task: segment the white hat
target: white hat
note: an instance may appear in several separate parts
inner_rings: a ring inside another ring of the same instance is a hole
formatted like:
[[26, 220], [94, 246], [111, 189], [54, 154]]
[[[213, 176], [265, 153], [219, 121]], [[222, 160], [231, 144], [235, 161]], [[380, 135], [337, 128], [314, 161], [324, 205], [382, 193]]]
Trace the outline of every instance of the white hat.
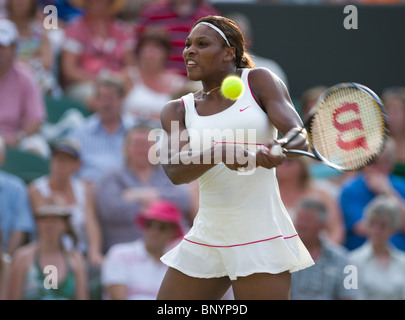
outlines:
[[18, 40], [19, 36], [19, 34], [15, 24], [11, 21], [6, 19], [0, 19], [0, 45], [7, 47]]

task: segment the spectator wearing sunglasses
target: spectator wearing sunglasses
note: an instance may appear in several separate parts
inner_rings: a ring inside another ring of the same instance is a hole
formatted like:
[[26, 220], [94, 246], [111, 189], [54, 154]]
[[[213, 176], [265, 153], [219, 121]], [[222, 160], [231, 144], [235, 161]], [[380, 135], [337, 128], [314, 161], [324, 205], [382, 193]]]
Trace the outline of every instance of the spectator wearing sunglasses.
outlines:
[[136, 222], [142, 231], [142, 237], [132, 242], [116, 244], [110, 248], [103, 263], [102, 270], [102, 281], [105, 291], [105, 298], [115, 300], [152, 300], [156, 298], [159, 288], [165, 274], [167, 267], [160, 261], [160, 257], [166, 252], [168, 248], [172, 247], [175, 241], [183, 236], [183, 231], [181, 225], [181, 214], [180, 210], [173, 202], [165, 200], [160, 200], [147, 207], [149, 208], [137, 216]]

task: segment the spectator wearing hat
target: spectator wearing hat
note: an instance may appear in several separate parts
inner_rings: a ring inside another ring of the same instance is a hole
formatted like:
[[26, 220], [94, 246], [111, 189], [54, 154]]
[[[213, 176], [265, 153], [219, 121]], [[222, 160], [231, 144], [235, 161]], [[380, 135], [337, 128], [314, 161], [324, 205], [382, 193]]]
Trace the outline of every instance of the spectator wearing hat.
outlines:
[[[29, 194], [33, 211], [35, 211], [51, 198], [59, 198], [64, 204], [68, 206], [71, 214], [70, 221], [78, 239], [76, 248], [86, 256], [91, 264], [96, 266], [100, 266], [102, 261], [101, 246], [101, 233], [99, 224], [96, 214], [93, 200], [91, 187], [82, 180], [74, 176], [81, 166], [80, 155], [80, 150], [77, 144], [66, 138], [55, 140], [51, 145], [52, 152], [50, 164], [50, 171], [49, 175], [43, 176], [32, 181], [29, 186]], [[64, 238], [64, 245], [68, 248], [72, 248], [74, 243], [68, 238]]]
[[88, 298], [86, 269], [83, 257], [78, 250], [66, 250], [62, 244], [62, 239], [65, 234], [69, 233], [73, 233], [69, 220], [71, 215], [70, 208], [62, 204], [58, 204], [57, 199], [53, 199], [48, 203], [44, 204], [36, 209], [35, 214], [35, 219], [37, 224], [38, 240], [30, 243], [18, 249], [15, 254], [12, 262], [11, 269], [9, 296], [10, 300], [80, 300]]
[[16, 51], [19, 34], [14, 23], [9, 20], [4, 19], [0, 19], [0, 123], [0, 134], [4, 139], [7, 147], [13, 147], [38, 153], [47, 157], [49, 156], [49, 148], [47, 142], [39, 133], [40, 128], [46, 117], [46, 111], [40, 88], [37, 84], [31, 71], [28, 67], [17, 61], [17, 51]]
[[177, 206], [172, 202], [168, 201], [157, 201], [136, 217], [136, 222], [142, 231], [142, 237], [132, 242], [117, 244], [110, 248], [103, 264], [102, 271], [102, 282], [107, 294], [106, 298], [117, 300], [147, 300], [156, 299], [157, 294], [167, 268], [159, 259], [167, 249], [172, 245], [174, 240], [183, 236], [183, 232], [181, 224], [181, 213]]
[[107, 73], [112, 73], [120, 76], [126, 67], [134, 64], [132, 52], [134, 44], [132, 33], [123, 23], [116, 18], [116, 14], [122, 9], [126, 2], [125, 0], [72, 0], [71, 3], [76, 7], [84, 10], [83, 16], [75, 20], [70, 24], [66, 26], [66, 40], [62, 50], [61, 61], [61, 70], [67, 96], [85, 103], [89, 103], [94, 93], [94, 83], [100, 74]]
[[[0, 170], [0, 229], [2, 233], [2, 237], [0, 239], [0, 251], [10, 255], [14, 253], [16, 249], [32, 238], [35, 231], [35, 225], [30, 207], [26, 184], [22, 179], [12, 174]], [[6, 154], [5, 144], [3, 139], [0, 135], [0, 168], [5, 160]]]

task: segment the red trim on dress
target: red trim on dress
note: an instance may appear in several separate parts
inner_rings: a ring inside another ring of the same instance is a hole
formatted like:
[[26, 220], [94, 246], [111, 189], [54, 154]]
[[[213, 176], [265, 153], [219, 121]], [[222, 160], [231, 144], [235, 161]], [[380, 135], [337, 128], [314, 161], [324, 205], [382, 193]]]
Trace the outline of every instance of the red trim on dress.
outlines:
[[197, 242], [184, 238], [183, 239], [191, 243], [204, 246], [210, 247], [221, 248], [234, 247], [248, 245], [261, 242], [268, 241], [279, 238], [288, 239], [294, 238], [295, 237], [299, 235], [297, 234], [287, 237], [284, 237], [281, 235], [266, 239], [259, 240], [251, 242], [239, 244], [229, 245], [220, 246], [216, 245], [211, 245]]

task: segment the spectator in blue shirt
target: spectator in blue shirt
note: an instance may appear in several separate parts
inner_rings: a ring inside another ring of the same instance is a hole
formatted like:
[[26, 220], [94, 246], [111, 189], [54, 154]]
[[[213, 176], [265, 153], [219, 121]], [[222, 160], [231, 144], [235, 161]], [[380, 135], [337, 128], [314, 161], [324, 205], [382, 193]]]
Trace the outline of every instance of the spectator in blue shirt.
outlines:
[[79, 177], [93, 184], [97, 182], [105, 172], [115, 168], [120, 167], [124, 164], [124, 143], [127, 130], [133, 126], [134, 122], [133, 118], [124, 116], [122, 112], [122, 103], [124, 95], [124, 88], [119, 81], [111, 77], [104, 77], [97, 81], [94, 101], [95, 109], [95, 113], [87, 118], [85, 122], [80, 126], [73, 129], [68, 135], [80, 145], [82, 166], [78, 173]]
[[[31, 210], [27, 191], [27, 187], [23, 180], [16, 176], [0, 170], [0, 222], [2, 237], [2, 241], [0, 241], [2, 245], [1, 251], [11, 255], [15, 252], [14, 251], [33, 235], [35, 231], [35, 225]], [[0, 136], [0, 166], [5, 161], [6, 152], [4, 140]]]
[[340, 203], [344, 217], [346, 232], [346, 239], [345, 246], [350, 250], [358, 248], [365, 242], [367, 233], [366, 224], [363, 215], [364, 209], [370, 201], [379, 195], [391, 196], [397, 199], [402, 206], [402, 222], [398, 232], [393, 235], [390, 242], [400, 249], [405, 251], [405, 179], [392, 174], [392, 170], [395, 163], [395, 143], [391, 138], [387, 142], [383, 152], [375, 162], [367, 166], [360, 172], [347, 180], [342, 186], [342, 192], [340, 196]]

